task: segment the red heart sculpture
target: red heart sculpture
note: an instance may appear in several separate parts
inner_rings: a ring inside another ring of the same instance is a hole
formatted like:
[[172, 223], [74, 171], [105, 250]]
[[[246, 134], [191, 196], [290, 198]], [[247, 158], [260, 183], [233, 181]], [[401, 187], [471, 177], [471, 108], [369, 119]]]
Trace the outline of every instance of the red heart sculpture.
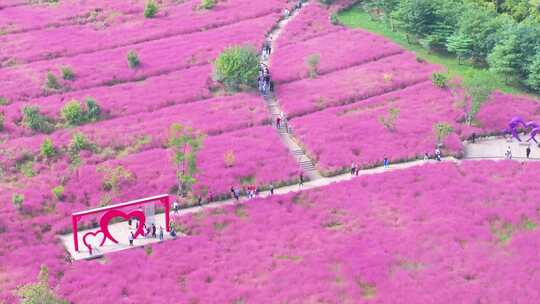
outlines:
[[145, 223], [145, 214], [139, 210], [135, 210], [128, 213], [118, 210], [111, 210], [104, 214], [100, 221], [100, 226], [101, 230], [105, 236], [105, 239], [109, 239], [115, 243], [119, 243], [111, 234], [108, 229], [109, 223], [113, 218], [117, 217], [121, 217], [128, 221], [131, 218], [135, 218], [139, 221], [139, 225], [134, 235], [134, 239], [140, 235], [144, 235], [143, 227]]
[[103, 234], [103, 238], [101, 241], [100, 246], [103, 246], [104, 243], [106, 238], [104, 233], [100, 230], [98, 230], [94, 232], [89, 232], [84, 235], [82, 239], [84, 244], [88, 249], [90, 252], [91, 254], [92, 252], [92, 248], [90, 244], [88, 244], [87, 239], [88, 236], [92, 236], [95, 237], [100, 234]]

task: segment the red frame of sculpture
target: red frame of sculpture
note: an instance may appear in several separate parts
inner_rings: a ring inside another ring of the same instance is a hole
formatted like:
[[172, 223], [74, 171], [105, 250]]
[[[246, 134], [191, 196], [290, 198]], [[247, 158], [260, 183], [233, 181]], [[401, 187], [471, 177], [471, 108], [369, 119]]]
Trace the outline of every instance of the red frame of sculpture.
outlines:
[[145, 216], [143, 212], [139, 210], [134, 210], [126, 213], [121, 209], [128, 207], [135, 206], [139, 206], [153, 202], [159, 202], [163, 204], [165, 215], [165, 223], [166, 231], [170, 232], [170, 199], [168, 194], [163, 194], [161, 195], [145, 198], [127, 202], [99, 208], [78, 212], [72, 214], [72, 224], [74, 243], [74, 247], [77, 252], [79, 251], [78, 226], [78, 221], [85, 216], [101, 213], [105, 213], [100, 220], [100, 230], [87, 233], [83, 237], [83, 241], [88, 248], [88, 245], [85, 241], [86, 236], [90, 234], [94, 236], [100, 233], [103, 233], [104, 237], [100, 245], [102, 247], [106, 240], [108, 239], [115, 243], [119, 242], [112, 236], [108, 230], [109, 221], [116, 217], [121, 217], [127, 220], [132, 217], [138, 219], [140, 223], [137, 230], [134, 235], [136, 239], [139, 235], [143, 235], [143, 226], [145, 222]]

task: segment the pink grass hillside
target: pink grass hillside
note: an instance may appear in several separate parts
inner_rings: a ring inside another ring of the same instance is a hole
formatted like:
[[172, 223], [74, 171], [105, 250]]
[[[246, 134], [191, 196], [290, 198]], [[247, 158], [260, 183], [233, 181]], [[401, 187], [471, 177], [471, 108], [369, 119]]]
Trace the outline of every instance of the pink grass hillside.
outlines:
[[[461, 110], [454, 106], [454, 101], [450, 92], [436, 87], [430, 82], [423, 83], [395, 92], [360, 101], [350, 105], [328, 109], [290, 120], [295, 133], [304, 145], [308, 152], [317, 162], [318, 167], [328, 174], [347, 168], [351, 163], [355, 162], [365, 167], [381, 164], [386, 156], [391, 162], [422, 158], [425, 152], [433, 156], [438, 137], [434, 129], [436, 124], [441, 123], [448, 124], [454, 131], [458, 131], [460, 127], [457, 121], [461, 118]], [[462, 151], [462, 145], [456, 133], [451, 132], [443, 140], [446, 144], [445, 154], [460, 155]]]

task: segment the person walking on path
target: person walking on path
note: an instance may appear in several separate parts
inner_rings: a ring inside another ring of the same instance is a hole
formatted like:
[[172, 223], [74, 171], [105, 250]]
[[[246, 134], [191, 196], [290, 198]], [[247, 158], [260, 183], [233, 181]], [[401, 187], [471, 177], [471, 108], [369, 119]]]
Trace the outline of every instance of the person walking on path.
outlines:
[[299, 187], [302, 187], [304, 184], [304, 178], [303, 173], [300, 173], [299, 177], [300, 183], [299, 182]]
[[512, 159], [512, 155], [511, 148], [509, 145], [505, 154], [506, 159], [510, 160]]
[[351, 167], [350, 173], [351, 175], [355, 175], [357, 169], [356, 168], [356, 163], [354, 162], [352, 162]]
[[429, 154], [426, 152], [424, 155], [423, 159], [424, 161], [428, 161], [429, 159]]
[[384, 157], [384, 163], [383, 161], [384, 168], [388, 168], [389, 164], [388, 158], [386, 157]]
[[240, 195], [240, 191], [239, 189], [235, 189], [234, 194], [234, 196], [237, 202], [239, 201]]
[[277, 116], [279, 117], [276, 117], [276, 125], [277, 129], [280, 129], [281, 121], [281, 117]]
[[128, 237], [129, 242], [129, 246], [133, 246], [134, 237], [133, 232], [130, 232], [129, 236]]
[[159, 238], [160, 242], [163, 241], [164, 237], [164, 230], [162, 226], [160, 226], [159, 231]]
[[176, 216], [179, 212], [180, 205], [179, 204], [176, 199], [173, 203], [173, 207], [174, 213]]
[[441, 160], [441, 152], [439, 148], [436, 148], [435, 153], [436, 160], [440, 162]]
[[270, 183], [270, 195], [273, 196], [274, 194], [274, 187], [273, 183]]
[[526, 158], [528, 159], [530, 158], [531, 150], [530, 146], [527, 146], [526, 151]]
[[156, 238], [156, 228], [155, 224], [152, 224], [152, 237], [155, 238]]
[[355, 175], [358, 176], [359, 175], [360, 167], [361, 169], [360, 163], [361, 162], [359, 162], [356, 167], [356, 170]]

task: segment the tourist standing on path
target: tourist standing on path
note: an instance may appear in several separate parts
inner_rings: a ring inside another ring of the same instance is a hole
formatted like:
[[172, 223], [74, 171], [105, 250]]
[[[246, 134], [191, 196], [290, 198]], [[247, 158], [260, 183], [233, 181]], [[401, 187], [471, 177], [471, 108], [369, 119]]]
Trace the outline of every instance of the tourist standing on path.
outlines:
[[179, 212], [180, 205], [179, 204], [176, 199], [173, 203], [173, 207], [174, 213], [175, 214], [177, 215]]
[[356, 175], [357, 177], [359, 175], [360, 167], [361, 169], [360, 163], [361, 162], [357, 163], [356, 168], [355, 176]]
[[383, 161], [384, 168], [387, 168], [389, 164], [388, 158], [386, 157], [384, 157], [384, 163]]
[[159, 231], [159, 238], [160, 242], [163, 241], [164, 237], [164, 230], [162, 226], [160, 226]]
[[437, 147], [435, 150], [435, 154], [436, 160], [440, 162], [441, 160], [441, 155], [442, 157], [440, 149]]
[[304, 184], [304, 180], [303, 173], [300, 173], [299, 178], [300, 180], [299, 187], [302, 187]]
[[273, 183], [270, 183], [270, 195], [273, 196], [274, 194], [274, 187]]
[[130, 232], [129, 237], [128, 235], [129, 245], [132, 246], [133, 246], [134, 237], [133, 232]]
[[355, 174], [357, 169], [356, 168], [356, 163], [354, 162], [352, 162], [351, 167], [350, 174], [353, 175]]
[[424, 156], [423, 160], [426, 161], [430, 160], [429, 159], [429, 154], [426, 152], [424, 155]]
[[276, 117], [276, 125], [277, 129], [280, 129], [281, 121], [281, 117], [277, 116], [279, 117]]
[[152, 224], [152, 237], [155, 238], [156, 236], [156, 228], [155, 224]]
[[506, 159], [510, 160], [512, 159], [512, 155], [511, 148], [509, 145], [505, 154]]
[[526, 151], [526, 158], [529, 159], [530, 157], [531, 150], [530, 146], [527, 146]]

